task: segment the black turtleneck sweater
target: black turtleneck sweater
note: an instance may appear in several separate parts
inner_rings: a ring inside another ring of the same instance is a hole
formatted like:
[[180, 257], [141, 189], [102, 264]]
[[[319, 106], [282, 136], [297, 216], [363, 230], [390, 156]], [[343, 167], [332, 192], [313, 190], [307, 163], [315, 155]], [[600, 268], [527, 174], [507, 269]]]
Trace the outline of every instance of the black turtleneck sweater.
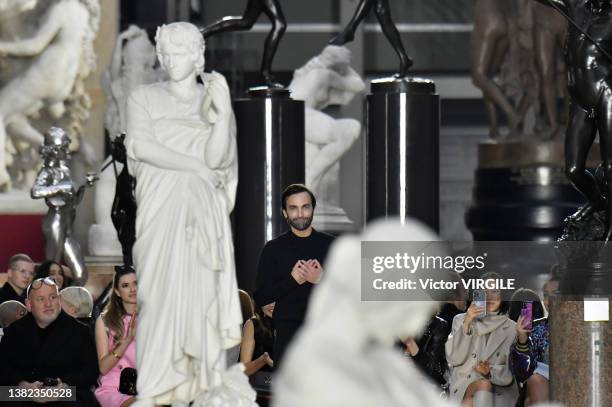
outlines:
[[291, 275], [291, 271], [298, 260], [317, 259], [322, 266], [334, 236], [313, 230], [311, 235], [305, 238], [299, 237], [289, 231], [268, 242], [263, 249], [259, 260], [254, 299], [259, 307], [276, 301], [273, 317], [274, 321], [283, 321], [300, 322], [304, 321], [308, 301], [313, 285], [308, 282], [299, 285]]

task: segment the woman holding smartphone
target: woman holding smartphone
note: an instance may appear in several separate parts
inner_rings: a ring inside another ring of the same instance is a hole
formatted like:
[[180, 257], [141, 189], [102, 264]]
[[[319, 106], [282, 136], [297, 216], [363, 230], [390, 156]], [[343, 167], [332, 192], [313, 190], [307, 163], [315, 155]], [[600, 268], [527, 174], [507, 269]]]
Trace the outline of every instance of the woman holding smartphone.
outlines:
[[[486, 290], [480, 301], [473, 301], [466, 313], [459, 314], [454, 318], [451, 332], [446, 343], [446, 357], [451, 369], [449, 392], [450, 399], [459, 402], [468, 407], [514, 407], [518, 396], [518, 392], [512, 375], [507, 364], [508, 354], [516, 336], [515, 323], [507, 317], [509, 303], [501, 300], [501, 292], [497, 290]], [[482, 277], [485, 281], [501, 279], [500, 275], [488, 273]]]
[[544, 307], [538, 295], [534, 291], [522, 288], [516, 291], [511, 300], [512, 304], [510, 311], [510, 317], [517, 321], [516, 326], [517, 338], [511, 348], [509, 361], [510, 369], [519, 382], [524, 382], [522, 394], [525, 398], [524, 405], [527, 406], [544, 402], [549, 400], [549, 327], [548, 320], [544, 314]]
[[119, 391], [121, 374], [123, 369], [128, 368], [136, 369], [136, 346], [134, 341], [136, 329], [137, 293], [137, 284], [135, 271], [130, 268], [120, 268], [115, 275], [110, 299], [104, 311], [96, 322], [95, 329], [96, 343], [100, 373], [99, 386], [95, 392], [95, 396], [102, 407], [126, 407], [132, 404], [136, 400], [134, 395], [123, 394]]

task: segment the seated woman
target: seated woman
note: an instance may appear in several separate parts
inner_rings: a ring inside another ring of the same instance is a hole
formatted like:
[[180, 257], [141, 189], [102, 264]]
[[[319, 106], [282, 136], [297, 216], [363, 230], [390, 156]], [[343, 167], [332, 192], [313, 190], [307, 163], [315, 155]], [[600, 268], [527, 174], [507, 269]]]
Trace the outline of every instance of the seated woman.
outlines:
[[[547, 401], [549, 400], [549, 329], [548, 320], [544, 315], [544, 307], [539, 297], [534, 291], [527, 289], [520, 289], [515, 292], [511, 300], [510, 318], [516, 321], [517, 341], [511, 346], [509, 364], [510, 369], [518, 381], [524, 383], [526, 390], [524, 405], [527, 406]], [[521, 314], [521, 308], [525, 302], [533, 302], [532, 310], [533, 320], [528, 322]], [[532, 328], [528, 329], [531, 322]]]
[[254, 316], [247, 320], [243, 327], [243, 333], [240, 348], [240, 362], [245, 365], [245, 374], [250, 376], [261, 370], [266, 371], [271, 371], [273, 366], [273, 361], [271, 357], [274, 341], [274, 329], [272, 317], [275, 303], [271, 303], [264, 306], [257, 310]]
[[99, 386], [95, 392], [95, 396], [102, 407], [127, 407], [137, 400], [134, 395], [124, 394], [119, 391], [121, 374], [123, 369], [128, 368], [136, 369], [136, 346], [134, 341], [136, 329], [137, 293], [136, 273], [130, 268], [119, 268], [115, 275], [110, 300], [101, 316], [97, 319], [95, 329], [96, 343], [100, 373]]
[[55, 282], [57, 286], [60, 291], [65, 287], [65, 282], [66, 278], [63, 267], [57, 262], [52, 260], [50, 260], [42, 263], [38, 268], [36, 272], [35, 280], [40, 278], [51, 277]]
[[[458, 314], [453, 320], [452, 330], [445, 347], [447, 360], [451, 368], [451, 373], [449, 393], [451, 399], [469, 407], [514, 407], [518, 396], [518, 391], [507, 363], [510, 348], [515, 338], [515, 323], [506, 316], [509, 305], [507, 301], [502, 301], [500, 290], [486, 290], [486, 307], [479, 307], [473, 301], [466, 313]], [[487, 281], [501, 278], [497, 274], [487, 273], [482, 277]], [[486, 308], [486, 315], [481, 317]]]

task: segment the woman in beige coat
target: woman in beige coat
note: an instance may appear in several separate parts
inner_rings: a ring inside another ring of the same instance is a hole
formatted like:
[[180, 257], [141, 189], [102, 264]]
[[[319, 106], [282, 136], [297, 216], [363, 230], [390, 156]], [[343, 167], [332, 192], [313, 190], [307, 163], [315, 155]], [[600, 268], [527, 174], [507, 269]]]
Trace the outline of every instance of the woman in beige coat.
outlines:
[[506, 313], [508, 309], [507, 303], [501, 301], [501, 295], [499, 290], [487, 290], [486, 314], [485, 318], [477, 318], [484, 311], [484, 307], [479, 307], [473, 302], [466, 312], [454, 317], [451, 333], [446, 343], [446, 357], [451, 369], [450, 388], [450, 398], [468, 407], [514, 407], [518, 396], [518, 390], [512, 374], [509, 369], [507, 363], [510, 347], [514, 341], [516, 333], [515, 328], [515, 323], [507, 317]]

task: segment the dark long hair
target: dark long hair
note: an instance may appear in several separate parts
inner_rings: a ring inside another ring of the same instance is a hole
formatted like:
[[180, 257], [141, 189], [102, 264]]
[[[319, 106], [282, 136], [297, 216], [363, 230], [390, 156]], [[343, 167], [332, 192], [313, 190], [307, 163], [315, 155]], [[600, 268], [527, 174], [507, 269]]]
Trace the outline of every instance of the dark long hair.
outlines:
[[532, 316], [534, 320], [539, 319], [544, 317], [544, 308], [540, 298], [535, 291], [525, 288], [520, 288], [512, 295], [509, 314], [509, 318], [516, 322], [521, 314], [521, 310], [525, 302], [532, 302]]
[[114, 278], [109, 300], [101, 316], [107, 328], [113, 332], [114, 341], [120, 340], [124, 335], [123, 317], [127, 314], [121, 298], [116, 294], [115, 290], [118, 289], [120, 280], [123, 276], [135, 273], [134, 269], [130, 267], [116, 267], [116, 272]]
[[58, 287], [59, 291], [67, 286], [66, 282], [66, 276], [64, 272], [63, 267], [58, 262], [51, 260], [42, 263], [37, 269], [35, 279], [50, 277], [50, 270], [53, 265], [57, 265], [59, 267], [61, 275], [65, 278], [62, 284], [62, 287]]

